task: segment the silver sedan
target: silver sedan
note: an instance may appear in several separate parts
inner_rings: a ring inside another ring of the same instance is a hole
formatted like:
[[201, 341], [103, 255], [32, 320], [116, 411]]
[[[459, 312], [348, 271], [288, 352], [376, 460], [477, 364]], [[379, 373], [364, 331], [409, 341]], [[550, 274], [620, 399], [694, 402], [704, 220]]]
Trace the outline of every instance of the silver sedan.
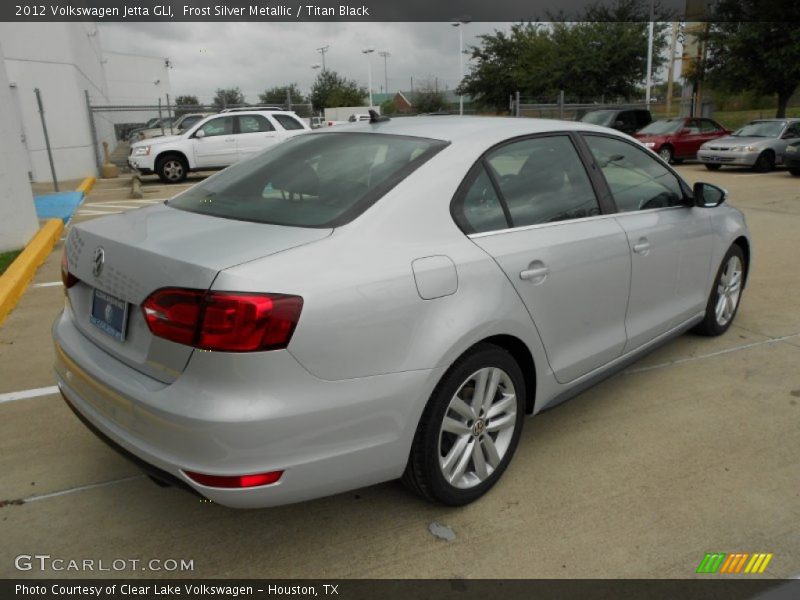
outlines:
[[725, 203], [725, 190], [704, 183], [689, 187], [669, 166], [625, 134], [582, 123], [520, 119], [444, 117], [380, 118], [305, 134], [217, 174], [163, 204], [75, 225], [66, 242], [61, 268], [68, 302], [53, 327], [57, 382], [68, 404], [90, 429], [161, 482], [182, 485], [218, 503], [234, 507], [261, 507], [300, 501], [399, 478], [423, 497], [456, 506], [475, 500], [497, 483], [514, 454], [525, 418], [569, 398], [690, 328], [708, 336], [724, 334], [734, 319], [750, 265], [751, 244], [742, 213]]
[[712, 140], [703, 144], [698, 151], [697, 158], [710, 170], [719, 170], [723, 165], [752, 167], [755, 171], [765, 173], [773, 170], [775, 166], [784, 164], [787, 146], [793, 142], [800, 141], [800, 119], [765, 119], [753, 121], [730, 135]]

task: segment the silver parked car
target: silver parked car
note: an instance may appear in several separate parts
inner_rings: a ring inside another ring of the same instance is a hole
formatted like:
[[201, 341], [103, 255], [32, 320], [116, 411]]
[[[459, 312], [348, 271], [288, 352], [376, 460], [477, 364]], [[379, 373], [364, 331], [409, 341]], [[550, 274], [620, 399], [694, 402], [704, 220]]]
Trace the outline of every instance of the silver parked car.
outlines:
[[522, 431], [523, 417], [558, 404], [691, 327], [708, 336], [725, 333], [735, 316], [750, 264], [750, 240], [742, 213], [725, 203], [725, 190], [704, 183], [689, 187], [668, 165], [625, 134], [582, 123], [528, 119], [421, 117], [390, 120], [373, 115], [371, 122], [303, 134], [217, 174], [163, 204], [74, 225], [65, 244], [63, 274], [68, 303], [54, 326], [57, 382], [68, 404], [91, 429], [162, 482], [179, 483], [218, 503], [234, 507], [260, 507], [300, 501], [399, 478], [424, 497], [455, 506], [471, 502], [493, 486], [509, 464]]
[[791, 142], [800, 141], [800, 119], [794, 118], [785, 119], [762, 119], [753, 121], [730, 135], [707, 142], [700, 147], [697, 157], [710, 170], [719, 170], [722, 165], [751, 167], [758, 172], [769, 172], [779, 165], [783, 164], [786, 148]]

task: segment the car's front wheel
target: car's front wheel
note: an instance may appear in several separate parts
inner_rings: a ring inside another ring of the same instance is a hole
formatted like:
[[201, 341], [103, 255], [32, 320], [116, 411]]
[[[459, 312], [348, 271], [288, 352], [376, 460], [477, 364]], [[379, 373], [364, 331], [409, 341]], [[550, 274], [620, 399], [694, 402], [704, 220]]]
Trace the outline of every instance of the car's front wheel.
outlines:
[[666, 145], [659, 148], [658, 154], [665, 162], [669, 164], [673, 161], [673, 151], [671, 147]]
[[737, 312], [746, 273], [746, 265], [743, 250], [738, 244], [733, 244], [726, 254], [719, 268], [707, 305], [704, 319], [696, 326], [695, 331], [701, 335], [716, 336], [723, 334], [730, 326]]
[[520, 437], [526, 404], [524, 378], [518, 364], [508, 352], [493, 344], [480, 344], [456, 362], [447, 372], [434, 390], [417, 428], [403, 482], [412, 490], [427, 499], [453, 506], [463, 505], [475, 500], [485, 493], [498, 481], [511, 459]]
[[754, 170], [759, 173], [766, 173], [772, 171], [775, 167], [775, 156], [773, 152], [769, 151], [765, 151], [759, 155], [753, 167]]
[[156, 168], [156, 172], [163, 183], [178, 183], [186, 179], [188, 172], [188, 166], [185, 159], [178, 155], [168, 155], [159, 159]]

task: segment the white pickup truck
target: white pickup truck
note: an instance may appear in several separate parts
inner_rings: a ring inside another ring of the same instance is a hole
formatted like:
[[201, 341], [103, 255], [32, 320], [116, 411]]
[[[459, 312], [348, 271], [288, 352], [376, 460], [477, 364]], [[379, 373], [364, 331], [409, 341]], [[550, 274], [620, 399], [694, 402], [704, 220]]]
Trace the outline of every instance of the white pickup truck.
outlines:
[[290, 137], [310, 130], [309, 126], [293, 112], [256, 110], [221, 113], [207, 117], [179, 135], [159, 137], [132, 143], [127, 163], [142, 174], [156, 173], [164, 183], [177, 183], [184, 180], [190, 171], [221, 169], [253, 155]]

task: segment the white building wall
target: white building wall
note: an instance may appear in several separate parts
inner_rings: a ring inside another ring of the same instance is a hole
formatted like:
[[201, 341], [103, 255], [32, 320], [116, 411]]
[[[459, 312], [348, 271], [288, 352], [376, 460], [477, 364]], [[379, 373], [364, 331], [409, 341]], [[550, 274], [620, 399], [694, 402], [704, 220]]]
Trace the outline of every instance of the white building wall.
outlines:
[[[34, 91], [39, 88], [44, 106], [46, 121], [58, 180], [80, 179], [97, 173], [96, 159], [84, 89], [88, 91], [93, 102], [107, 103], [107, 89], [97, 26], [91, 23], [0, 23], [0, 37], [5, 53], [5, 69], [14, 88], [14, 95], [25, 133], [31, 173], [34, 181], [51, 181], [51, 177], [45, 142]], [[114, 144], [113, 125], [98, 119], [97, 124], [99, 141], [107, 141], [113, 150]]]
[[[0, 252], [20, 248], [27, 244], [38, 228], [38, 224], [27, 174], [28, 169], [25, 146], [22, 140], [22, 130], [21, 123], [14, 111], [0, 109], [0, 186]], [[3, 48], [0, 42], [0, 106], [4, 107], [13, 106], [14, 101], [3, 59]]]
[[[166, 96], [170, 95], [170, 102], [175, 103], [172, 95], [169, 76], [170, 69], [167, 65], [167, 58], [115, 52], [106, 50], [103, 54], [103, 62], [108, 89], [108, 102], [113, 105], [157, 105], [160, 97], [162, 104], [166, 104]], [[152, 118], [158, 116], [158, 110], [151, 111], [130, 111], [107, 113], [96, 113], [97, 119], [104, 119], [116, 124], [129, 123], [143, 123]], [[162, 114], [166, 117], [166, 106]]]

